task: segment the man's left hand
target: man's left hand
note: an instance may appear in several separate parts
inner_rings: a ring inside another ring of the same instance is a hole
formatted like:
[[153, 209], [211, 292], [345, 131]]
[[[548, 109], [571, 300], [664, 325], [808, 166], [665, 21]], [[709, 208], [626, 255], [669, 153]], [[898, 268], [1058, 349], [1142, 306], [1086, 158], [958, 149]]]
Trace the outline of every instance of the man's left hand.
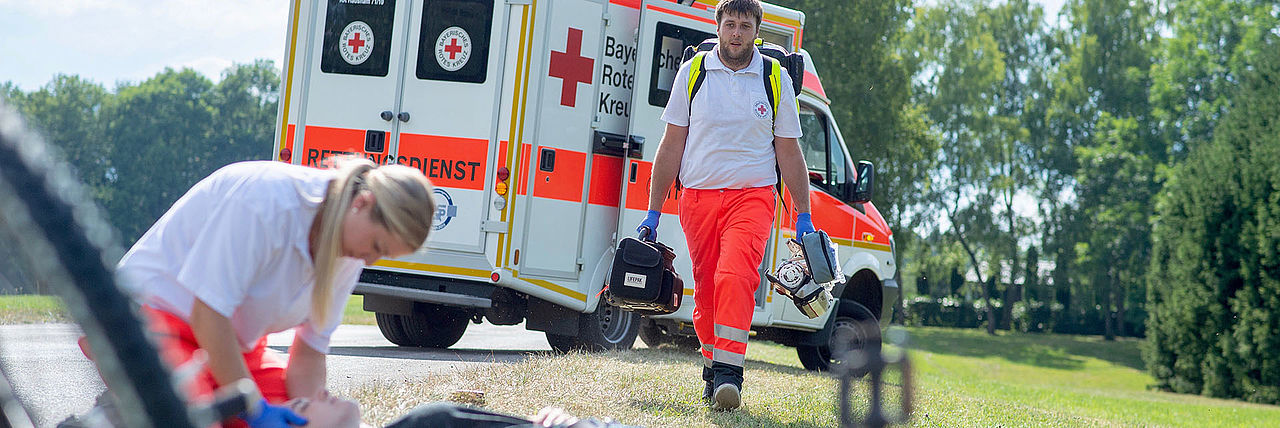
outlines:
[[806, 234], [815, 232], [815, 229], [812, 223], [810, 213], [800, 213], [797, 217], [795, 229], [796, 231], [796, 238], [798, 239]]

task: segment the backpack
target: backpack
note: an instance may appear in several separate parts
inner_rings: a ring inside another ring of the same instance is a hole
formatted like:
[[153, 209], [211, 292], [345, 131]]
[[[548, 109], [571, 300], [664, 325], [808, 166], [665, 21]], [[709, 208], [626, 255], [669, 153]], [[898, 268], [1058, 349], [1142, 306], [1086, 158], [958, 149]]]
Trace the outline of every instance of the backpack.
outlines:
[[[802, 89], [804, 70], [804, 57], [802, 53], [790, 53], [780, 46], [757, 38], [754, 43], [764, 59], [761, 72], [769, 102], [775, 119], [781, 96], [781, 72], [787, 72], [792, 79], [793, 92], [797, 97]], [[718, 44], [718, 38], [710, 38], [696, 46], [687, 46], [683, 53], [682, 62], [691, 62], [687, 92], [691, 107], [694, 97], [704, 82], [706, 69], [704, 61], [705, 56]]]

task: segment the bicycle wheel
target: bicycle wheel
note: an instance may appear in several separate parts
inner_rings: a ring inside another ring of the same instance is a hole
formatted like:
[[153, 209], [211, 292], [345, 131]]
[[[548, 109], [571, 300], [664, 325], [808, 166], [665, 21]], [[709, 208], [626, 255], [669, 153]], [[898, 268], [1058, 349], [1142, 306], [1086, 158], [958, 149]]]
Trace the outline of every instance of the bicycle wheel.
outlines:
[[[0, 102], [0, 215], [3, 231], [20, 243], [34, 275], [46, 283], [63, 301], [70, 315], [87, 337], [99, 373], [116, 400], [122, 422], [128, 427], [193, 427], [188, 407], [176, 392], [168, 370], [141, 328], [133, 302], [117, 287], [113, 274], [112, 263], [121, 250], [111, 240], [112, 233], [71, 173], [68, 167], [60, 162], [43, 140], [26, 128], [17, 114]], [[13, 408], [12, 401], [0, 404], [7, 410]]]

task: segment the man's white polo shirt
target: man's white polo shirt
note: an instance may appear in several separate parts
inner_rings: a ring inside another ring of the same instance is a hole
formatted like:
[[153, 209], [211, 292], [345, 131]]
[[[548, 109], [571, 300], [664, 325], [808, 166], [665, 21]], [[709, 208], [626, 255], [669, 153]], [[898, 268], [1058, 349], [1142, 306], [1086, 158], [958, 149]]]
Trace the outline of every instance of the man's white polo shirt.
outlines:
[[704, 80], [690, 107], [688, 96], [689, 61], [681, 66], [674, 80], [670, 97], [661, 119], [668, 123], [689, 128], [679, 173], [680, 182], [683, 187], [702, 189], [737, 189], [775, 185], [778, 180], [775, 169], [776, 157], [773, 142], [774, 137], [798, 138], [802, 136], [791, 77], [784, 71], [781, 77], [781, 99], [775, 120], [761, 74], [763, 57], [755, 48], [750, 64], [741, 70], [734, 71], [726, 67], [719, 58], [717, 46], [705, 56], [704, 62], [706, 70]]

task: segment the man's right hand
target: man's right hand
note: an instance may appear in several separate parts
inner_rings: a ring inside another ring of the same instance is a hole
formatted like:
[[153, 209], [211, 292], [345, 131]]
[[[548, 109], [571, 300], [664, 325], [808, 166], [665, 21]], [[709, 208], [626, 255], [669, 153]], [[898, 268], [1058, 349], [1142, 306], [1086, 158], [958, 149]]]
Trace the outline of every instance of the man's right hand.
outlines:
[[259, 403], [260, 408], [255, 415], [244, 417], [250, 428], [288, 428], [296, 426], [304, 426], [308, 424], [308, 420], [297, 414], [288, 407], [271, 405], [264, 399]]
[[[646, 217], [637, 228], [636, 230], [642, 240], [657, 241], [657, 229], [659, 222], [660, 212], [655, 210], [649, 210]], [[645, 233], [645, 229], [647, 228], [649, 232], [647, 236]]]

